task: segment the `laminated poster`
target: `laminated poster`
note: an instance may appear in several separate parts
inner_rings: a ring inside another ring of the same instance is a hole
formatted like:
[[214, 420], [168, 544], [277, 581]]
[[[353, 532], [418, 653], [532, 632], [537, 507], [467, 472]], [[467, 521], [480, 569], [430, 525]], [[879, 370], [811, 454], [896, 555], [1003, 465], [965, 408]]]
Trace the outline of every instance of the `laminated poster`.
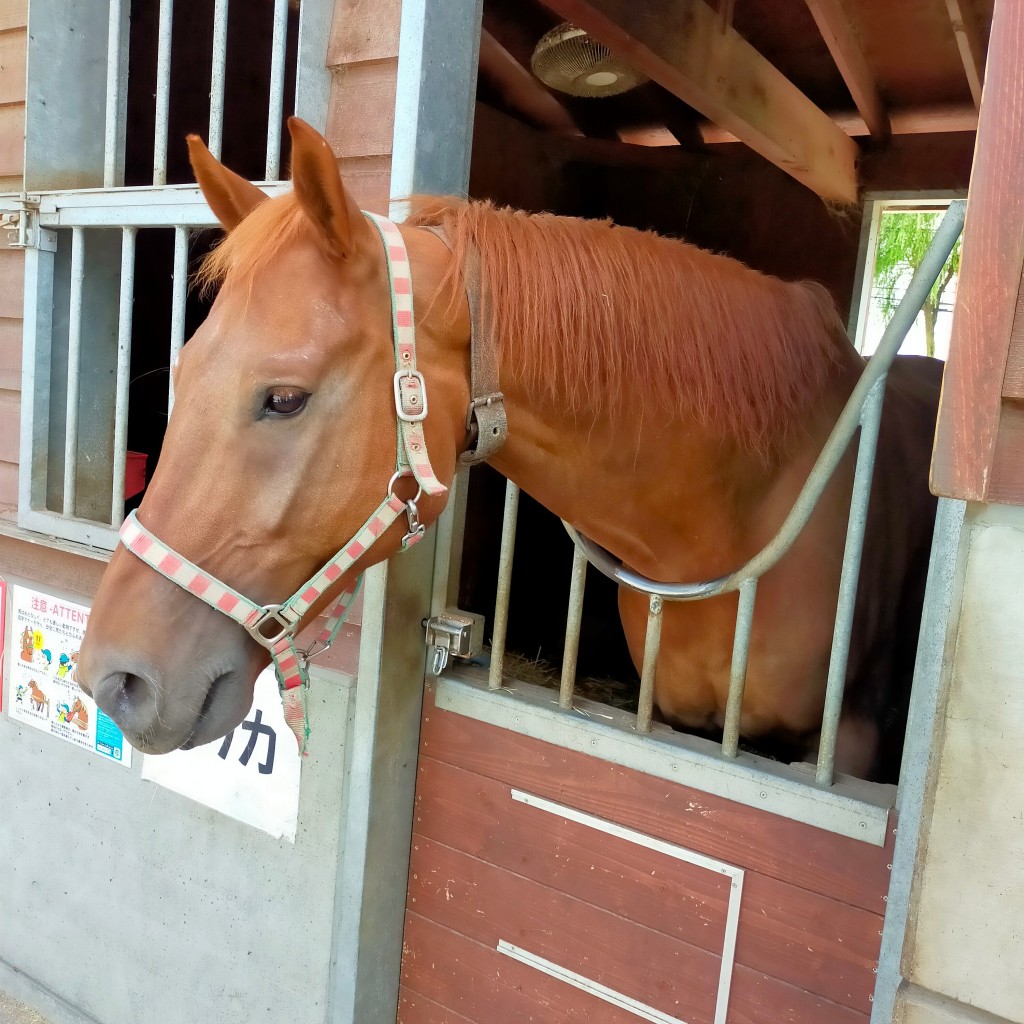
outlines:
[[115, 723], [81, 690], [76, 680], [78, 654], [89, 617], [89, 608], [43, 593], [13, 585], [11, 589], [11, 649], [7, 654], [9, 683], [7, 704], [9, 717], [126, 766], [131, 766], [132, 749]]
[[253, 704], [246, 718], [225, 737], [190, 750], [178, 750], [164, 755], [148, 755], [143, 758], [142, 777], [278, 838], [295, 841], [298, 815], [301, 760], [295, 738], [284, 719], [282, 704], [273, 670], [269, 667], [257, 677]]

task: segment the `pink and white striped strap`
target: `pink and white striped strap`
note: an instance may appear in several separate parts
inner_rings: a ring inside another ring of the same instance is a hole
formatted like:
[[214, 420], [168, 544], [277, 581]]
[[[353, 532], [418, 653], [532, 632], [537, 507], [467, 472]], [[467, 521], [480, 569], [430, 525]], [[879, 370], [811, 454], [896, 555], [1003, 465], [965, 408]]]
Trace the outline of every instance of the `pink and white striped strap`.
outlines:
[[423, 426], [427, 413], [426, 383], [417, 368], [411, 268], [404, 239], [394, 223], [376, 214], [366, 213], [367, 217], [376, 227], [381, 236], [386, 256], [392, 296], [392, 321], [396, 366], [394, 386], [399, 439], [396, 470], [401, 474], [411, 471], [423, 493], [434, 496], [446, 493], [447, 488], [436, 478], [428, 456]]
[[305, 756], [309, 731], [306, 701], [309, 661], [329, 648], [343, 623], [362, 578], [353, 579], [340, 593], [323, 630], [307, 649], [300, 650], [294, 641], [300, 622], [309, 610], [404, 513], [409, 525], [401, 544], [404, 551], [423, 536], [415, 498], [404, 502], [392, 492], [395, 480], [412, 474], [423, 494], [440, 495], [448, 490], [436, 477], [427, 454], [423, 423], [427, 414], [426, 382], [416, 366], [411, 270], [403, 237], [394, 223], [374, 214], [365, 214], [380, 231], [386, 255], [391, 295], [395, 359], [394, 392], [397, 423], [396, 471], [388, 488], [388, 495], [357, 532], [325, 566], [282, 604], [258, 605], [167, 546], [139, 522], [134, 510], [121, 527], [120, 539], [125, 548], [174, 583], [243, 626], [256, 641], [270, 651], [283, 701], [285, 717]]
[[[320, 634], [304, 651], [296, 646], [295, 637], [300, 621], [308, 610], [332, 585], [343, 577], [373, 542], [407, 511], [405, 502], [390, 494], [347, 545], [313, 577], [282, 604], [260, 605], [245, 597], [167, 546], [139, 522], [135, 511], [131, 512], [121, 527], [120, 540], [126, 548], [165, 577], [238, 623], [260, 644], [270, 651], [284, 705], [285, 718], [298, 740], [301, 751], [305, 753], [309, 732], [305, 698], [308, 662], [329, 648], [341, 628], [362, 577], [351, 580], [340, 593]], [[416, 542], [422, 534], [416, 532], [406, 546]]]

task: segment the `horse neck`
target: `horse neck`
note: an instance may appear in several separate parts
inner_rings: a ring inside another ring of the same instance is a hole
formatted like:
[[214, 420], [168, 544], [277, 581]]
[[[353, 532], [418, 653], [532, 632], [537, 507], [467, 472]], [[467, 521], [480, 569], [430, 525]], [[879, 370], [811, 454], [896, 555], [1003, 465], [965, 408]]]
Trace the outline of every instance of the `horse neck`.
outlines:
[[828, 435], [860, 370], [853, 360], [843, 360], [785, 448], [768, 458], [736, 440], [701, 425], [691, 416], [652, 413], [636, 404], [604, 409], [597, 405], [575, 409], [540, 400], [519, 384], [515, 372], [501, 373], [509, 424], [508, 441], [490, 464], [555, 514], [576, 526], [635, 570], [662, 581], [714, 578], [747, 561], [774, 533], [795, 498]]
[[[805, 479], [863, 365], [849, 345], [786, 443], [767, 459], [739, 439], [701, 424], [690, 412], [651, 411], [638, 399], [608, 405], [599, 393], [556, 400], [525, 384], [519, 368], [498, 363], [509, 426], [507, 442], [489, 463], [551, 511], [576, 526], [636, 570], [662, 580], [710, 578], [733, 569], [755, 553], [774, 532]], [[417, 307], [430, 309], [423, 323], [423, 339], [438, 386], [432, 393], [427, 429], [430, 447], [461, 445], [468, 392], [469, 353], [469, 313], [460, 282], [448, 272], [453, 254], [430, 231], [409, 231], [410, 251], [425, 270], [417, 290]], [[767, 526], [758, 519], [761, 508], [770, 512]]]

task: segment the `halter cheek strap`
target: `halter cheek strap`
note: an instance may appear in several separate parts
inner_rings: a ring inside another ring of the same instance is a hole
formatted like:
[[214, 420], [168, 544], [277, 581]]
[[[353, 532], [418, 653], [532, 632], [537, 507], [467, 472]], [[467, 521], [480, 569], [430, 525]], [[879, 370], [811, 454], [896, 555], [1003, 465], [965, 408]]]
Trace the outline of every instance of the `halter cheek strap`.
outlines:
[[[411, 272], [405, 243], [395, 223], [367, 212], [381, 236], [386, 256], [392, 308], [392, 328], [396, 365], [393, 384], [397, 426], [396, 467], [385, 498], [356, 533], [324, 567], [282, 604], [261, 605], [248, 599], [166, 545], [138, 521], [135, 510], [127, 516], [119, 535], [124, 547], [162, 575], [239, 624], [271, 654], [283, 702], [285, 718], [297, 738], [302, 755], [306, 753], [309, 730], [307, 701], [309, 661], [329, 649], [342, 625], [362, 579], [358, 577], [341, 592], [322, 631], [307, 649], [298, 649], [295, 639], [301, 620], [309, 610], [404, 513], [408, 527], [402, 541], [402, 551], [419, 541], [426, 530], [419, 520], [417, 502], [421, 494], [440, 495], [448, 490], [435, 476], [427, 452], [423, 423], [427, 414], [426, 382], [417, 368]], [[394, 494], [395, 481], [411, 475], [419, 489], [415, 497], [405, 501]]]

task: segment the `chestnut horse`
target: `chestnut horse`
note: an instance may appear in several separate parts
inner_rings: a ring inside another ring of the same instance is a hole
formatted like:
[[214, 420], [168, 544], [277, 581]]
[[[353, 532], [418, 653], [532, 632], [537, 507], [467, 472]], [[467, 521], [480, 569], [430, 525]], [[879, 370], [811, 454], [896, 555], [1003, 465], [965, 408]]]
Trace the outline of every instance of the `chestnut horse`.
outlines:
[[[772, 537], [789, 509], [863, 367], [820, 286], [780, 281], [677, 241], [602, 223], [500, 210], [487, 204], [425, 199], [401, 229], [411, 264], [420, 367], [430, 396], [424, 434], [436, 477], [449, 485], [467, 441], [471, 320], [466, 297], [466, 260], [478, 256], [485, 320], [497, 357], [508, 422], [507, 442], [490, 464], [636, 571], [663, 582], [715, 578], [743, 564]], [[158, 466], [138, 512], [138, 521], [168, 546], [253, 601], [282, 601], [345, 544], [387, 492], [396, 461], [391, 295], [381, 238], [347, 192], [327, 143], [305, 123], [291, 119], [293, 192], [273, 199], [217, 162], [197, 138], [190, 138], [191, 161], [204, 196], [228, 234], [201, 272], [221, 286], [211, 312], [172, 368], [176, 400]], [[234, 622], [156, 573], [122, 547], [115, 552], [96, 595], [78, 678], [138, 749], [157, 753], [213, 741], [238, 725], [268, 653]], [[839, 770], [877, 775], [880, 740], [901, 724], [934, 511], [926, 478], [942, 366], [932, 360], [899, 360], [890, 373], [837, 758]], [[852, 477], [852, 455], [843, 462], [798, 542], [759, 585], [741, 729], [744, 737], [783, 736], [813, 750], [820, 723]], [[700, 603], [667, 605], [655, 686], [656, 705], [667, 722], [696, 731], [721, 727], [725, 707], [737, 596], [732, 594]], [[647, 600], [623, 591], [619, 608], [632, 656], [641, 660]], [[405, 521], [391, 525], [337, 584], [399, 550]], [[420, 519], [429, 525], [444, 508], [444, 494], [419, 501]]]

